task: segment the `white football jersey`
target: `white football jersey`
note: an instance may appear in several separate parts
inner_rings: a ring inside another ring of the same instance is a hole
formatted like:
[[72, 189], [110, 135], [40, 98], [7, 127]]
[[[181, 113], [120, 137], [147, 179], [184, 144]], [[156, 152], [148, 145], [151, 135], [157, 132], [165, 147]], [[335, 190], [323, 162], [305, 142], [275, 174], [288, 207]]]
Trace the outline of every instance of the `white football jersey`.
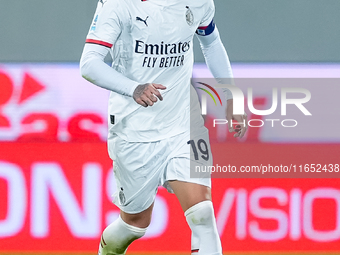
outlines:
[[111, 91], [109, 102], [109, 136], [118, 135], [123, 139], [132, 142], [148, 142], [160, 140], [188, 131], [190, 127], [190, 80], [192, 75], [193, 61], [193, 37], [195, 32], [201, 35], [210, 34], [215, 26], [213, 21], [214, 11], [213, 0], [124, 0], [100, 0], [87, 38], [86, 42], [98, 44], [111, 48], [111, 52], [113, 60], [112, 68], [123, 74], [130, 79], [141, 84], [150, 83], [157, 83], [166, 86], [167, 90], [160, 90], [164, 99], [156, 103], [151, 107], [145, 108], [136, 103], [132, 97], [122, 95]]

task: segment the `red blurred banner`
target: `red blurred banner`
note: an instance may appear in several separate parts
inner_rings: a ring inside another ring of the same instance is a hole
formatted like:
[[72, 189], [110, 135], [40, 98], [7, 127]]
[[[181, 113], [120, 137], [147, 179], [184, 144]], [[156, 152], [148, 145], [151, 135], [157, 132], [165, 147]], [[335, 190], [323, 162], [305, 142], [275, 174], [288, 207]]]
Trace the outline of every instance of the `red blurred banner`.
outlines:
[[[61, 143], [62, 142], [48, 143], [2, 142], [0, 148], [0, 251], [81, 251], [96, 252], [101, 232], [105, 226], [117, 217], [118, 210], [110, 201], [115, 189], [111, 161], [107, 155], [106, 143], [102, 142], [83, 143], [79, 142]], [[218, 228], [222, 239], [224, 251], [339, 251], [340, 243], [340, 184], [338, 179], [222, 179], [213, 179], [213, 199]], [[174, 195], [169, 194], [161, 188], [157, 197], [153, 218], [147, 236], [135, 242], [128, 250], [133, 251], [188, 251], [190, 247], [190, 232], [180, 207]], [[289, 152], [299, 151], [299, 156], [293, 160], [318, 160], [322, 158], [326, 161], [336, 160], [340, 151], [337, 145], [271, 145], [258, 143], [252, 144], [231, 143], [230, 150], [221, 152], [217, 144], [212, 144], [215, 161], [228, 156], [235, 165], [244, 163], [240, 153], [251, 158], [261, 157], [264, 152], [269, 158]], [[329, 151], [321, 156], [310, 152]]]
[[[111, 161], [108, 156], [106, 145], [107, 129], [107, 106], [108, 92], [85, 81], [79, 74], [78, 65], [61, 65], [7, 64], [0, 67], [0, 252], [9, 251], [69, 251], [96, 252], [101, 233], [105, 226], [117, 218], [119, 211], [111, 202], [112, 195], [116, 190]], [[280, 167], [294, 169], [289, 173], [265, 172], [254, 175], [250, 171], [239, 177], [226, 172], [214, 173], [212, 188], [217, 225], [222, 241], [224, 251], [340, 251], [340, 197], [339, 166], [340, 144], [338, 108], [333, 105], [338, 102], [339, 86], [329, 86], [307, 83], [313, 99], [306, 106], [313, 114], [314, 119], [297, 117], [299, 125], [293, 128], [282, 127], [279, 122], [270, 122], [260, 116], [248, 114], [253, 125], [264, 122], [264, 127], [250, 127], [244, 140], [234, 139], [227, 131], [227, 125], [213, 126], [211, 116], [207, 118], [206, 124], [210, 131], [211, 144], [215, 165], [224, 166], [232, 165], [238, 170], [246, 166], [249, 170]], [[156, 200], [151, 224], [145, 236], [131, 245], [129, 251], [169, 251], [177, 252], [190, 250], [190, 231], [176, 197], [160, 187]], [[283, 70], [280, 66], [262, 66], [262, 73], [254, 66], [234, 67], [236, 76], [264, 77], [268, 74], [278, 77], [309, 77], [304, 70], [310, 75], [315, 73], [315, 67], [302, 66]], [[256, 109], [270, 109], [272, 86], [254, 88], [253, 103]], [[195, 66], [194, 76], [209, 77], [206, 66]], [[276, 111], [271, 118], [280, 119], [282, 125], [280, 112]], [[337, 78], [339, 72], [327, 66]], [[224, 117], [224, 109], [221, 105], [222, 115], [213, 118]], [[330, 73], [326, 72], [322, 77], [328, 77]], [[318, 175], [317, 169], [322, 171], [323, 175]]]

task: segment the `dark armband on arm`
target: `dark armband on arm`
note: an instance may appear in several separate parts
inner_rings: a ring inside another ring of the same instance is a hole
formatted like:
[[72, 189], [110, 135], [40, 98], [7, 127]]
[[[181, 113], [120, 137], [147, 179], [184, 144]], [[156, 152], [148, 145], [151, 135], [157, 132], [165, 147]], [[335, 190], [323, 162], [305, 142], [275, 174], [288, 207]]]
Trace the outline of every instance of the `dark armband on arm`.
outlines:
[[210, 24], [208, 26], [204, 26], [198, 27], [198, 29], [196, 31], [197, 34], [201, 36], [205, 36], [210, 35], [214, 31], [216, 26], [214, 20], [212, 20]]

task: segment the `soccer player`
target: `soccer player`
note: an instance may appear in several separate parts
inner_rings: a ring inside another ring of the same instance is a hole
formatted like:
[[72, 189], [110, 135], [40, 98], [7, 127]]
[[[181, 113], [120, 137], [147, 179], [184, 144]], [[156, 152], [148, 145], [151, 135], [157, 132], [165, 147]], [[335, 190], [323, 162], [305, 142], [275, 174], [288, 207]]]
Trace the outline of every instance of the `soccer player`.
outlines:
[[[103, 231], [99, 247], [99, 255], [124, 254], [131, 243], [144, 235], [150, 223], [153, 205], [158, 186], [162, 185], [177, 196], [192, 232], [192, 254], [218, 255], [223, 253], [216, 225], [211, 197], [211, 178], [190, 178], [190, 155], [193, 145], [199, 141], [205, 145], [206, 156], [191, 160], [200, 165], [212, 165], [212, 161], [208, 133], [200, 113], [198, 97], [190, 82], [193, 65], [193, 38], [196, 32], [208, 66], [215, 78], [231, 78], [232, 73], [228, 57], [214, 22], [214, 0], [99, 0], [97, 8], [86, 41], [80, 63], [82, 77], [95, 84], [111, 91], [109, 102], [109, 124], [108, 147], [109, 154], [113, 161], [117, 187], [114, 202], [120, 209], [120, 217]], [[232, 116], [232, 94], [226, 90], [227, 110], [227, 118], [243, 123], [244, 116]], [[235, 137], [242, 137], [246, 130], [246, 125], [236, 129], [229, 125], [229, 132], [235, 132]], [[109, 52], [112, 57], [113, 63], [111, 68], [103, 60]]]

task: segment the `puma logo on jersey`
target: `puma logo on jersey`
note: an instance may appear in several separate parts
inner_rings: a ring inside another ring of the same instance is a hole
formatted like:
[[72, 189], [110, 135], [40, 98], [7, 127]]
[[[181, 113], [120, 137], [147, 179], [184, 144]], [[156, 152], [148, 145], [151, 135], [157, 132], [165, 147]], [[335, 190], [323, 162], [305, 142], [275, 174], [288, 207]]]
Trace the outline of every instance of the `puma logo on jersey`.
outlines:
[[147, 21], [147, 20], [149, 17], [148, 15], [145, 19], [144, 21], [142, 18], [138, 17], [136, 17], [136, 20], [139, 21], [143, 22], [146, 26], [148, 26]]
[[107, 1], [108, 0], [99, 0], [100, 3], [102, 3], [102, 7]]

